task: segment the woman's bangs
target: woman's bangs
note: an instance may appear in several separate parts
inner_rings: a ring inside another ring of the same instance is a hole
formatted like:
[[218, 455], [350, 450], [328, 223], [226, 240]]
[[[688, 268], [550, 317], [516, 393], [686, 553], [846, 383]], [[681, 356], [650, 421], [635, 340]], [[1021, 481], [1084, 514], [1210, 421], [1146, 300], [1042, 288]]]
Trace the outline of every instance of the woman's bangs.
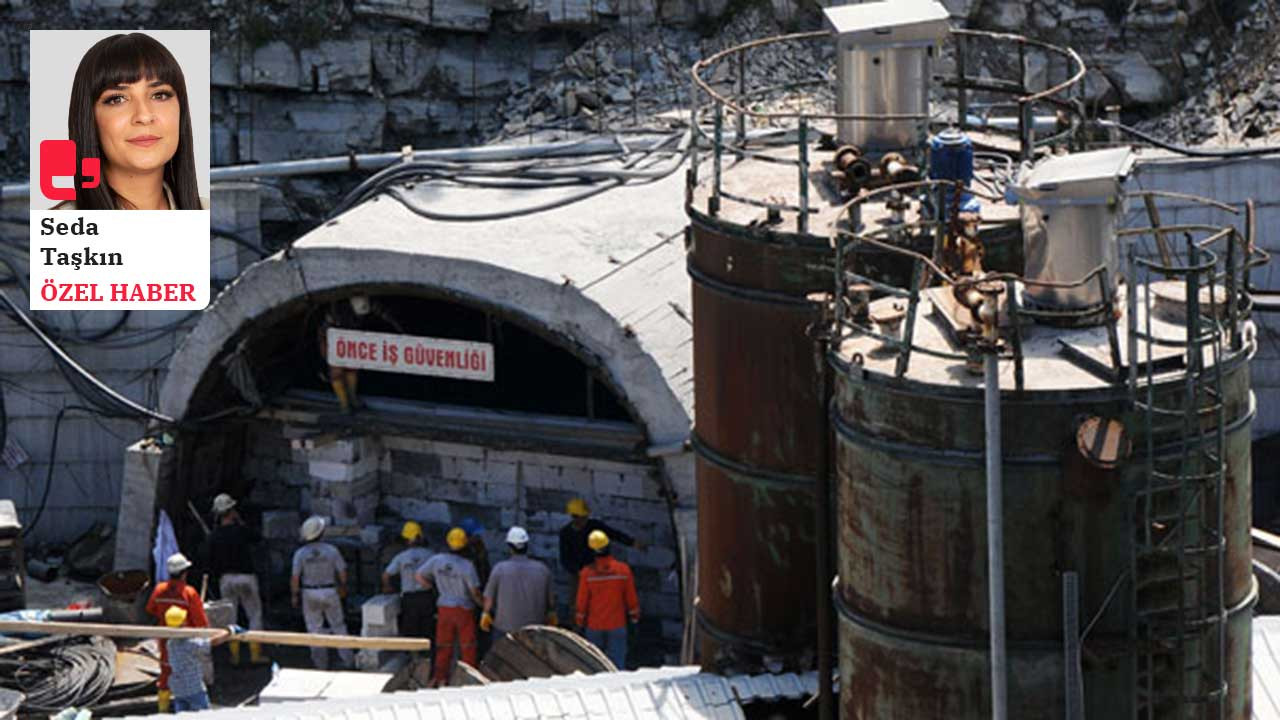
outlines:
[[172, 55], [155, 40], [145, 35], [135, 33], [116, 37], [103, 44], [101, 55], [94, 62], [95, 76], [93, 85], [95, 97], [110, 88], [120, 85], [128, 85], [142, 80], [157, 81], [169, 84], [176, 89], [180, 86], [181, 71]]

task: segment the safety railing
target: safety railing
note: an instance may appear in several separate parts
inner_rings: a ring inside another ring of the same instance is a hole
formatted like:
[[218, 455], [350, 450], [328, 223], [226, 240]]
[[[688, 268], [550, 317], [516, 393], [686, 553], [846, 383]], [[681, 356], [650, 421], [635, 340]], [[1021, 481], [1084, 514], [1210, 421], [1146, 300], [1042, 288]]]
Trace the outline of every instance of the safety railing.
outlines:
[[[1137, 326], [1137, 313], [1121, 313], [1114, 271], [1100, 265], [1074, 281], [1051, 281], [1028, 278], [1014, 273], [992, 272], [977, 276], [961, 276], [943, 267], [939, 261], [946, 233], [955, 233], [956, 216], [946, 219], [930, 209], [940, 207], [946, 189], [952, 197], [961, 190], [990, 201], [998, 199], [974, 188], [964, 188], [955, 181], [928, 180], [885, 187], [866, 193], [840, 207], [840, 217], [829, 225], [834, 250], [836, 346], [850, 337], [870, 337], [897, 355], [894, 373], [899, 378], [907, 373], [914, 353], [954, 361], [972, 362], [977, 348], [966, 347], [964, 352], [954, 352], [915, 342], [915, 325], [922, 292], [934, 284], [950, 286], [957, 298], [970, 288], [989, 293], [998, 285], [1005, 295], [1002, 310], [1009, 319], [1005, 344], [993, 350], [1002, 359], [1014, 362], [1016, 390], [1024, 389], [1023, 319], [1064, 326], [1087, 324], [1104, 326], [1107, 335], [1111, 378], [1118, 382], [1135, 383], [1139, 374], [1126, 366], [1121, 350], [1120, 317], [1126, 316], [1127, 358], [1137, 358], [1137, 343], [1152, 333]], [[1245, 217], [1243, 233], [1235, 225], [1153, 224], [1117, 230], [1117, 242], [1132, 247], [1137, 255], [1177, 257], [1178, 253], [1157, 241], [1155, 249], [1143, 247], [1143, 237], [1163, 238], [1176, 233], [1190, 238], [1188, 246], [1219, 263], [1210, 278], [1227, 292], [1226, 321], [1229, 353], [1242, 349], [1241, 323], [1249, 314], [1250, 271], [1270, 259], [1254, 242], [1252, 202], [1243, 210], [1204, 197], [1156, 191], [1132, 192], [1134, 198], [1177, 198]], [[860, 207], [893, 193], [912, 195], [921, 206], [918, 220], [883, 223], [869, 228], [842, 220], [847, 216], [858, 217]], [[1018, 288], [1069, 290], [1096, 284], [1099, 303], [1078, 309], [1058, 309], [1028, 306], [1019, 301]], [[868, 313], [856, 311], [862, 300], [854, 296], [855, 291], [868, 302], [886, 297], [902, 298], [906, 305], [897, 335], [880, 331]], [[873, 254], [895, 256], [905, 262], [908, 269], [894, 278], [870, 275], [859, 264]], [[1125, 282], [1128, 308], [1137, 307], [1136, 283]], [[924, 241], [933, 244], [931, 256], [910, 248]], [[1159, 273], [1159, 261], [1143, 260]], [[1152, 342], [1183, 344], [1185, 340], [1156, 340]]]
[[[838, 122], [918, 122], [920, 147], [926, 142], [931, 117], [925, 114], [843, 114], [836, 112], [834, 69], [818, 69], [811, 80], [754, 86], [753, 56], [782, 46], [795, 47], [834, 45], [834, 36], [825, 30], [763, 38], [722, 50], [696, 63], [691, 70], [690, 120], [694, 137], [687, 196], [691, 202], [702, 179], [709, 170], [711, 177], [705, 212], [715, 218], [726, 201], [761, 208], [779, 220], [782, 212], [795, 214], [796, 231], [807, 234], [812, 216], [817, 212], [810, 196], [810, 169], [814, 162], [812, 147], [822, 134], [833, 135]], [[1016, 35], [972, 30], [951, 30], [948, 41], [955, 44], [956, 74], [942, 79], [942, 86], [957, 92], [959, 124], [967, 128], [974, 93], [1006, 97], [1008, 106], [1016, 108], [1016, 120], [1007, 127], [989, 126], [992, 131], [1017, 133], [1020, 159], [1030, 158], [1039, 147], [1073, 138], [1082, 126], [1084, 65], [1076, 51]], [[771, 195], [752, 196], [726, 190], [723, 181], [726, 159], [755, 161], [793, 167], [797, 182], [794, 200], [783, 200]], [[1008, 45], [1007, 54], [1020, 57], [1017, 78], [973, 77], [966, 73], [968, 48], [981, 40], [990, 49]], [[1038, 91], [1029, 89], [1025, 61], [1028, 51], [1042, 52], [1065, 63], [1069, 73], [1064, 81]], [[797, 91], [818, 86], [830, 92], [808, 92], [802, 99], [810, 108], [766, 111], [751, 106], [780, 92]], [[1057, 132], [1036, 137], [1037, 109], [1051, 107], [1061, 121]], [[999, 105], [989, 103], [983, 113], [988, 113]]]

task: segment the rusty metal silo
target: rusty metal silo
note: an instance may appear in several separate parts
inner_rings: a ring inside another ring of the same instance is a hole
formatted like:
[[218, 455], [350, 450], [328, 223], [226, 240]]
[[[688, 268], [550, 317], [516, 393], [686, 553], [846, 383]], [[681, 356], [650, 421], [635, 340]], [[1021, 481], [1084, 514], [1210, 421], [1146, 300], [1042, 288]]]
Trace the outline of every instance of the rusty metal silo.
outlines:
[[[850, 720], [915, 717], [990, 718], [995, 704], [993, 617], [1002, 618], [1001, 671], [1007, 685], [1007, 717], [1249, 718], [1249, 620], [1258, 594], [1250, 568], [1250, 424], [1255, 413], [1247, 365], [1255, 349], [1246, 327], [1248, 269], [1254, 261], [1251, 224], [1232, 214], [1222, 225], [1180, 225], [1188, 244], [1170, 249], [1170, 229], [1138, 228], [1116, 231], [1117, 257], [1074, 280], [1003, 272], [963, 277], [933, 266], [929, 257], [901, 249], [921, 276], [939, 281], [883, 290], [863, 315], [840, 314], [841, 341], [832, 351], [837, 484], [837, 558], [841, 717]], [[854, 299], [853, 285], [875, 281], [860, 274], [857, 253], [869, 245], [882, 248], [886, 234], [914, 232], [909, 224], [839, 233], [838, 297]], [[990, 537], [1003, 538], [1001, 595], [988, 592]], [[1002, 511], [990, 514], [986, 452], [995, 443]], [[874, 320], [896, 302], [902, 320], [891, 325]], [[1110, 212], [1116, 198], [1072, 198]], [[1097, 298], [1096, 304], [1056, 304], [1054, 298]], [[1114, 291], [1117, 272], [1129, 280]]]

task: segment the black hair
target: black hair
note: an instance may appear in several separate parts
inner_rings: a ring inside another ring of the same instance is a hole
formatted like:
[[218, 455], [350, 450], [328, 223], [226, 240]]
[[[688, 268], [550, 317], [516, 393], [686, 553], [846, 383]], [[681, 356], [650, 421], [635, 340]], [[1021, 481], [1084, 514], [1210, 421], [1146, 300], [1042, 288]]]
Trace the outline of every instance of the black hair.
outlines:
[[81, 59], [74, 78], [68, 113], [68, 133], [77, 148], [76, 205], [79, 210], [120, 209], [124, 200], [107, 184], [104, 172], [97, 187], [88, 190], [83, 187], [86, 177], [79, 174], [84, 158], [101, 158], [105, 165], [95, 117], [95, 105], [102, 92], [109, 88], [151, 78], [173, 87], [180, 105], [179, 138], [175, 154], [164, 166], [164, 179], [173, 193], [175, 209], [201, 209], [197, 183], [189, 102], [182, 70], [173, 56], [160, 42], [142, 33], [115, 34], [94, 44]]
[[528, 545], [526, 544], [519, 545], [511, 543], [508, 543], [508, 547], [512, 550], [512, 552], [519, 555], [523, 555], [527, 553]]

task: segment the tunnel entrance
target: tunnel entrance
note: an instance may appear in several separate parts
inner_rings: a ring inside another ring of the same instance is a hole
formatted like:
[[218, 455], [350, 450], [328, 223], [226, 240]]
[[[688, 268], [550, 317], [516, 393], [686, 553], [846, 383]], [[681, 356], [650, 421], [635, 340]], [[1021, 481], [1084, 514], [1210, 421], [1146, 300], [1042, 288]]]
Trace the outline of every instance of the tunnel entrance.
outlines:
[[[297, 299], [268, 313], [231, 337], [197, 383], [187, 415], [203, 420], [178, 434], [158, 482], [156, 504], [171, 517], [181, 548], [200, 546], [204, 534], [192, 515], [206, 513], [215, 494], [231, 492], [253, 524], [261, 523], [266, 541], [257, 568], [268, 613], [277, 626], [301, 627], [288, 599], [289, 560], [298, 543], [298, 523], [312, 513], [331, 518], [327, 538], [339, 546], [348, 562], [354, 599], [347, 604], [352, 629], [359, 627], [359, 600], [377, 593], [380, 571], [400, 547], [397, 532], [406, 519], [421, 522], [431, 550], [441, 550], [446, 530], [469, 517], [480, 523], [492, 563], [506, 558], [505, 530], [522, 524], [531, 535], [530, 555], [553, 567], [561, 618], [571, 618], [568, 574], [559, 565], [558, 532], [569, 521], [564, 508], [570, 498], [583, 497], [597, 517], [648, 545], [645, 551], [620, 546], [616, 555], [632, 565], [641, 599], [643, 621], [633, 645], [632, 660], [647, 663], [670, 662], [679, 650], [683, 618], [676, 532], [662, 470], [648, 452], [648, 434], [598, 361], [570, 340], [506, 311], [433, 293], [429, 288], [355, 288]], [[493, 344], [493, 383], [361, 369], [358, 387], [364, 406], [353, 414], [342, 413], [331, 387], [321, 349], [322, 325], [330, 310], [357, 294], [368, 296], [380, 312], [366, 331]]]

